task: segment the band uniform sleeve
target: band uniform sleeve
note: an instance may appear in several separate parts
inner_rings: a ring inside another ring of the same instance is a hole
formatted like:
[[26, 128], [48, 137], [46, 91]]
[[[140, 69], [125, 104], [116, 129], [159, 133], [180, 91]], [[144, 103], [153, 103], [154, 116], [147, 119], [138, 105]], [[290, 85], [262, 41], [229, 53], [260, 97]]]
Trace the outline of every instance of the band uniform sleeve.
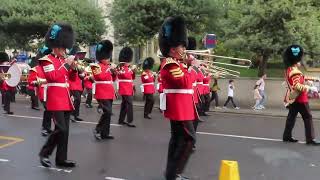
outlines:
[[59, 82], [64, 83], [65, 80], [64, 79], [65, 75], [68, 75], [69, 72], [68, 71], [66, 68], [61, 66], [59, 69], [55, 69], [55, 68], [52, 62], [47, 61], [43, 61], [42, 60], [41, 65], [44, 71], [45, 77], [48, 81], [53, 82]]
[[167, 81], [172, 83], [176, 85], [176, 88], [183, 88], [188, 87], [189, 84], [193, 82], [192, 81], [191, 73], [189, 73], [186, 69], [182, 69], [178, 64], [172, 63], [173, 64], [169, 64], [163, 67], [163, 70], [161, 70], [161, 77]]
[[300, 74], [295, 74], [290, 77], [293, 83], [292, 85], [293, 89], [294, 89], [300, 92], [307, 91], [309, 90], [309, 86], [307, 85], [302, 84], [301, 82], [303, 77], [302, 76], [304, 75]]

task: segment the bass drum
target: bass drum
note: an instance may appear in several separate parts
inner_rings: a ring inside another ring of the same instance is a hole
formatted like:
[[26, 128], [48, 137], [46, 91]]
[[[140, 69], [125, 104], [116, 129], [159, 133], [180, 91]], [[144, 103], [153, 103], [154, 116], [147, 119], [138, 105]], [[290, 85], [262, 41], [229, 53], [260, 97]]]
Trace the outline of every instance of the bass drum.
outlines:
[[10, 74], [10, 78], [4, 81], [6, 82], [8, 86], [12, 87], [16, 87], [19, 84], [22, 73], [20, 68], [17, 63], [13, 63], [15, 64], [12, 64], [8, 70], [8, 72], [6, 73]]
[[24, 63], [16, 63], [20, 69], [21, 71], [21, 76], [20, 81], [23, 82], [27, 82], [28, 78], [29, 72], [31, 68], [28, 64]]

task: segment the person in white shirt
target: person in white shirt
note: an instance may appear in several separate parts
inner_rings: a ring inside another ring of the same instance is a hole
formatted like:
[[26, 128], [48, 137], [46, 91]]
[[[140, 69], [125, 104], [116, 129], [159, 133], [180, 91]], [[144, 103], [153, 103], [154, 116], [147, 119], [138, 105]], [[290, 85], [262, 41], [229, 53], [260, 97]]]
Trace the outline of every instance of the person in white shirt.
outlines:
[[260, 102], [262, 98], [262, 96], [260, 94], [259, 89], [259, 85], [255, 85], [253, 93], [254, 94], [255, 104], [253, 107], [254, 110], [260, 110], [261, 108], [259, 106]]
[[267, 75], [265, 74], [264, 73], [256, 83], [256, 85], [260, 86], [259, 87], [259, 92], [262, 98], [261, 98], [259, 103], [257, 107], [259, 107], [261, 109], [265, 109], [265, 106], [264, 106], [266, 98], [265, 91], [265, 82], [264, 80], [266, 79]]
[[229, 80], [228, 89], [228, 97], [224, 105], [224, 109], [225, 107], [226, 109], [229, 102], [230, 101], [231, 101], [234, 108], [235, 109], [239, 109], [241, 108], [237, 107], [233, 100], [234, 92], [234, 80]]

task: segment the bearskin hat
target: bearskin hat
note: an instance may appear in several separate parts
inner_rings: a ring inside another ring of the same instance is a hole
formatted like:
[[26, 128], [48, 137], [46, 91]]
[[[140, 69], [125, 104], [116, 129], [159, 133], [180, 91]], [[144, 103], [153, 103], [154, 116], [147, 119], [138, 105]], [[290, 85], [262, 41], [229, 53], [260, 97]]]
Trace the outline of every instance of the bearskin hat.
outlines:
[[107, 40], [102, 40], [104, 41], [99, 42], [96, 47], [96, 59], [99, 61], [105, 59], [111, 59], [113, 50], [113, 45], [111, 41]]
[[142, 66], [143, 70], [150, 69], [152, 69], [155, 61], [154, 60], [152, 57], [147, 57], [149, 58], [146, 58], [143, 62]]
[[0, 52], [0, 63], [7, 62], [9, 61], [9, 57], [7, 53], [5, 52]]
[[122, 48], [119, 54], [119, 62], [131, 62], [133, 58], [133, 52], [131, 48], [129, 47], [125, 47], [123, 48]]
[[49, 54], [53, 51], [52, 50], [48, 48], [48, 47], [44, 45], [44, 46], [38, 49], [38, 52], [36, 56], [35, 55], [35, 60], [38, 60], [44, 56]]
[[188, 45], [187, 32], [185, 21], [182, 17], [168, 17], [164, 22], [160, 28], [159, 35], [159, 44], [160, 50], [163, 56], [168, 57], [169, 52], [171, 47], [176, 47], [180, 45], [184, 45], [185, 47]]
[[193, 37], [188, 37], [188, 45], [186, 49], [189, 50], [196, 50], [197, 44], [196, 39]]
[[301, 61], [304, 53], [304, 51], [302, 47], [298, 45], [292, 45], [288, 47], [287, 48], [283, 55], [283, 61], [286, 67], [289, 67]]
[[47, 47], [51, 49], [54, 48], [63, 48], [70, 49], [73, 47], [74, 41], [74, 32], [72, 26], [68, 24], [57, 23], [57, 24], [52, 25], [45, 36], [45, 43]]

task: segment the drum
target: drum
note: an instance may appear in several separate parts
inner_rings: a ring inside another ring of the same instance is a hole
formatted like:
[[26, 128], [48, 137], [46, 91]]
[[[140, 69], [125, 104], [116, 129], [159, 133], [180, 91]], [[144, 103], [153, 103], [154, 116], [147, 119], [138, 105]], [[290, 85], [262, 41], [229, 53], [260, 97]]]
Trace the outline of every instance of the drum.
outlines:
[[24, 63], [16, 63], [18, 67], [19, 67], [21, 71], [21, 75], [20, 80], [22, 82], [27, 82], [28, 78], [29, 72], [31, 68], [28, 64]]

